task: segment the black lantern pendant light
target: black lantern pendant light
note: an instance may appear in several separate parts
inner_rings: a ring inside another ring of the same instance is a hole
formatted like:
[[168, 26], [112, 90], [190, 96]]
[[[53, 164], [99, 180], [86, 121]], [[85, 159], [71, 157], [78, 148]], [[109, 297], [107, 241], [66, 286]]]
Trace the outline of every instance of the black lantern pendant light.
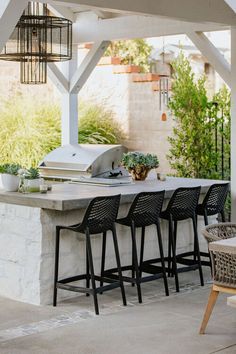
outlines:
[[0, 59], [4, 60], [20, 62], [21, 79], [21, 83], [26, 84], [42, 84], [47, 82], [47, 62], [56, 62], [70, 60], [72, 56], [72, 22], [64, 18], [55, 17], [50, 15], [46, 4], [34, 2], [29, 2], [27, 7], [23, 13], [4, 49], [0, 55]]

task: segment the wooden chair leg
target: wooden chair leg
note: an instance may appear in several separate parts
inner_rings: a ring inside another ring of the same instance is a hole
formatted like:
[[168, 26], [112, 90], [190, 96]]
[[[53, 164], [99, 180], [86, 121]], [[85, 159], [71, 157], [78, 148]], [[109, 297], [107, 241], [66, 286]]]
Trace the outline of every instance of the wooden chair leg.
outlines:
[[205, 330], [209, 320], [218, 297], [219, 291], [214, 290], [212, 286], [206, 309], [204, 315], [203, 319], [199, 333], [200, 334], [204, 334], [205, 332]]

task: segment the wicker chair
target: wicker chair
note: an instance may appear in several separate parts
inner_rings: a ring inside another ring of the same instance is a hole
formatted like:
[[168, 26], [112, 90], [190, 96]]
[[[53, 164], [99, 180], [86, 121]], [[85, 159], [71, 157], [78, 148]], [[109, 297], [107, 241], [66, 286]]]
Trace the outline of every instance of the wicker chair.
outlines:
[[208, 302], [203, 319], [200, 330], [200, 334], [204, 334], [208, 322], [220, 291], [222, 292], [236, 295], [236, 224], [228, 223], [223, 223], [209, 226], [204, 230], [203, 234], [209, 244], [209, 250], [212, 263], [212, 267], [213, 285], [210, 294]]

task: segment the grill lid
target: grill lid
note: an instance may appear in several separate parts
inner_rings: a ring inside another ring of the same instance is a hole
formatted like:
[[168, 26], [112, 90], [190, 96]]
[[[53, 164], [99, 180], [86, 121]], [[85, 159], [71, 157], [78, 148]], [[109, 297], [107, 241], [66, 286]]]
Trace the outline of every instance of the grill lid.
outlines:
[[86, 175], [92, 177], [99, 176], [103, 177], [107, 173], [118, 168], [123, 154], [128, 150], [121, 145], [84, 144], [77, 144], [75, 145], [67, 145], [58, 148], [48, 154], [41, 163], [39, 167], [42, 176], [46, 177], [66, 179], [82, 175]]

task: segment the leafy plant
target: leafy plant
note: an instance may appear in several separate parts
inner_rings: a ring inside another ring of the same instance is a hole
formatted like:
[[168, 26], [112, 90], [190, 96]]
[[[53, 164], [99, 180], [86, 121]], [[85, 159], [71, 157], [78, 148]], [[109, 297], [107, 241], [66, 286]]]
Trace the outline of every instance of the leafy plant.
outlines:
[[0, 173], [10, 174], [11, 175], [16, 175], [17, 177], [19, 169], [21, 169], [21, 166], [18, 164], [5, 164], [0, 166]]
[[156, 168], [159, 166], [159, 161], [156, 155], [148, 154], [150, 153], [146, 154], [139, 152], [129, 152], [125, 154], [124, 154], [121, 162], [123, 166], [129, 170], [131, 170], [139, 166], [143, 166], [149, 169]]
[[131, 64], [140, 66], [143, 72], [149, 72], [150, 68], [149, 58], [152, 50], [152, 46], [147, 43], [145, 39], [136, 39], [132, 40], [125, 40], [115, 41], [111, 43], [104, 56], [108, 56], [121, 57], [121, 64]]
[[208, 114], [209, 104], [205, 87], [205, 76], [197, 80], [192, 70], [189, 62], [182, 53], [172, 64], [174, 69], [174, 78], [172, 86], [172, 95], [169, 103], [169, 107], [174, 117], [175, 123], [173, 130], [173, 135], [169, 139], [170, 145], [170, 149], [168, 157], [171, 167], [176, 171], [177, 175], [182, 177], [205, 178], [213, 177], [213, 173], [217, 160], [217, 154], [214, 148], [214, 144], [212, 132], [213, 130], [213, 121], [208, 118]]
[[29, 168], [26, 172], [25, 177], [26, 179], [30, 179], [31, 180], [40, 178], [39, 170], [36, 168], [30, 167], [32, 168]]

